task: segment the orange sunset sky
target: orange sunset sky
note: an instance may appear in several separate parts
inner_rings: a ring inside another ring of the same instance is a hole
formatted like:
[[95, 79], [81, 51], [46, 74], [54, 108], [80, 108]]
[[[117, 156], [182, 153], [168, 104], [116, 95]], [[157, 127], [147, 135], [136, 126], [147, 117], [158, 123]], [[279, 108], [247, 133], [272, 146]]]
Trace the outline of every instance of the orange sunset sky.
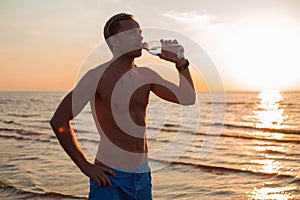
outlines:
[[204, 49], [215, 65], [223, 82], [225, 90], [262, 90], [266, 89], [285, 90], [300, 90], [300, 0], [192, 0], [188, 1], [174, 0], [170, 1], [122, 0], [92, 0], [88, 1], [78, 0], [45, 0], [41, 1], [29, 0], [24, 1], [10, 0], [0, 0], [0, 23], [1, 27], [0, 36], [0, 90], [11, 91], [59, 91], [72, 89], [81, 65], [92, 50], [100, 44], [104, 42], [102, 32], [104, 24], [109, 17], [118, 12], [125, 12], [133, 14], [142, 27], [159, 27], [176, 31], [190, 38]]

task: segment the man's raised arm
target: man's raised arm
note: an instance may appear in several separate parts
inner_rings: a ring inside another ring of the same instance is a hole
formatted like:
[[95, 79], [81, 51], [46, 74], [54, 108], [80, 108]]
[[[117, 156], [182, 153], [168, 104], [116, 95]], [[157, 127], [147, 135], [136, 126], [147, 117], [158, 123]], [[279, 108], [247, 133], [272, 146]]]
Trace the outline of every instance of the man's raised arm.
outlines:
[[[178, 59], [178, 55], [173, 52], [177, 52], [177, 48], [184, 49], [176, 40], [172, 41], [165, 41], [161, 40], [163, 47], [169, 45], [171, 46], [165, 50], [163, 49], [161, 54], [158, 55], [160, 58], [174, 63], [179, 73], [179, 86], [176, 85], [170, 82], [165, 80], [161, 77], [158, 74], [154, 73], [154, 78], [151, 90], [158, 96], [168, 101], [174, 102], [183, 105], [191, 105], [195, 103], [196, 98], [194, 85], [188, 68], [189, 64], [189, 61], [183, 57]], [[169, 44], [176, 44], [175, 49], [172, 49], [172, 45]]]

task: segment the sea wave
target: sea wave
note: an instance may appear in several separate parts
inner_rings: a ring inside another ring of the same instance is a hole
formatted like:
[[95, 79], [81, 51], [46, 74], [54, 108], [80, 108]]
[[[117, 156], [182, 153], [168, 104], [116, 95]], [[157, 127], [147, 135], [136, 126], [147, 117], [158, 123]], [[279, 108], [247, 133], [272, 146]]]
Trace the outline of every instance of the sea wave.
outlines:
[[242, 135], [241, 134], [237, 135], [223, 134], [220, 136], [225, 137], [231, 137], [243, 139], [258, 140], [267, 141], [283, 143], [291, 143], [300, 144], [300, 140], [290, 139], [282, 139], [282, 138], [280, 139], [268, 137], [258, 136]]
[[279, 138], [256, 135], [252, 135], [248, 133], [243, 132], [236, 134], [238, 133], [225, 133], [223, 130], [220, 134], [218, 133], [209, 133], [209, 134], [206, 132], [196, 132], [188, 130], [183, 129], [181, 130], [177, 128], [173, 128], [172, 126], [164, 126], [163, 128], [151, 127], [148, 128], [151, 130], [159, 130], [165, 132], [175, 132], [175, 133], [180, 131], [180, 132], [188, 134], [193, 134], [202, 135], [206, 137], [229, 137], [242, 139], [261, 140], [277, 142], [288, 143], [300, 143], [300, 139], [298, 139], [292, 138], [294, 139], [288, 138]]
[[19, 125], [23, 125], [20, 123], [18, 123], [13, 120], [1, 120], [3, 123], [8, 124]]
[[214, 173], [212, 174], [219, 175], [224, 175], [227, 173], [241, 173], [251, 175], [264, 176], [268, 177], [279, 178], [279, 179], [284, 178], [291, 179], [291, 182], [295, 183], [300, 184], [300, 177], [288, 174], [276, 173], [267, 173], [258, 171], [242, 169], [232, 168], [220, 166], [215, 166], [200, 164], [191, 163], [187, 162], [177, 161], [169, 161], [156, 159], [150, 158], [150, 160], [152, 160], [156, 162], [166, 163], [170, 165], [170, 166], [175, 165], [181, 165], [188, 166], [201, 169], [207, 172]]
[[[202, 125], [207, 126], [215, 126], [229, 128], [237, 129], [250, 130], [266, 132], [290, 134], [299, 134], [300, 136], [300, 130], [290, 129], [283, 129], [267, 128], [263, 128], [245, 125], [241, 125], [226, 123], [211, 123], [213, 124], [207, 123], [201, 123]], [[183, 129], [185, 128], [189, 129], [187, 128], [189, 127], [183, 127], [178, 124], [169, 123], [165, 123], [167, 124], [164, 124], [164, 128], [161, 128], [161, 130], [164, 130], [168, 132], [171, 131], [178, 131], [179, 127], [180, 128], [184, 131], [187, 132], [191, 132]], [[147, 128], [154, 129], [158, 129], [154, 127], [149, 127]], [[170, 129], [172, 128], [178, 128], [178, 129]], [[166, 129], [167, 128], [169, 129]]]
[[39, 114], [20, 114], [8, 113], [7, 116], [16, 117], [24, 118], [37, 117], [42, 115]]
[[217, 123], [212, 125], [223, 125], [225, 127], [231, 128], [248, 129], [257, 130], [265, 132], [278, 133], [295, 134], [300, 134], [300, 130], [284, 129], [268, 128], [264, 128], [249, 126], [242, 125], [230, 124], [223, 124]]
[[[246, 129], [259, 130], [265, 132], [275, 132], [282, 133], [284, 130], [260, 128], [253, 127], [240, 125], [226, 124], [223, 126], [227, 127], [245, 130], [238, 133], [231, 133], [227, 131], [222, 131], [221, 134], [217, 133], [213, 133], [201, 132], [199, 131], [197, 132], [189, 130], [187, 128], [179, 126], [181, 125], [168, 123], [161, 128], [156, 127], [152, 126], [147, 128], [150, 130], [159, 130], [166, 133], [176, 133], [180, 131], [181, 133], [198, 135], [202, 135], [206, 137], [229, 137], [243, 139], [251, 139], [278, 142], [291, 143], [295, 143], [300, 144], [300, 138], [288, 138], [282, 137], [284, 138], [278, 138], [270, 136], [257, 135], [246, 132]], [[33, 140], [43, 142], [56, 142], [56, 138], [52, 135], [45, 133], [14, 128], [0, 128], [0, 132], [12, 132], [18, 134], [16, 135], [0, 134], [0, 137], [7, 138], [13, 138], [19, 140]], [[81, 138], [82, 140], [86, 140], [86, 142], [98, 143], [98, 139], [93, 139]], [[285, 134], [289, 133], [296, 134], [300, 130], [286, 130]], [[221, 126], [223, 125], [215, 122], [214, 126]], [[38, 137], [40, 136], [45, 136], [48, 138]], [[32, 136], [38, 136], [36, 137], [30, 137]], [[156, 138], [151, 138], [154, 139]]]
[[62, 200], [69, 199], [88, 199], [85, 197], [81, 197], [70, 195], [63, 194], [54, 192], [43, 192], [39, 193], [31, 191], [27, 191], [23, 189], [19, 188], [16, 187], [2, 180], [0, 180], [0, 199], [46, 199], [58, 199]]
[[46, 139], [33, 138], [27, 137], [18, 136], [14, 135], [6, 135], [0, 134], [0, 138], [12, 139], [19, 140], [26, 140], [40, 142], [47, 143], [51, 143], [55, 144], [58, 143], [54, 140]]
[[19, 134], [22, 135], [46, 135], [45, 133], [30, 131], [23, 129], [7, 128], [0, 128], [0, 131], [10, 132], [14, 132]]
[[226, 101], [222, 102], [221, 100], [220, 102], [214, 101], [216, 102], [210, 101], [204, 101], [206, 102], [202, 102], [206, 104], [223, 105], [225, 106], [230, 105], [248, 105], [252, 106], [253, 104], [253, 102], [247, 102], [239, 101], [241, 102], [237, 101], [233, 102], [234, 101], [230, 102], [232, 101]]
[[19, 140], [27, 140], [40, 142], [47, 143], [57, 143], [57, 142], [52, 136], [45, 133], [30, 131], [24, 129], [6, 128], [0, 128], [0, 138], [12, 139]]

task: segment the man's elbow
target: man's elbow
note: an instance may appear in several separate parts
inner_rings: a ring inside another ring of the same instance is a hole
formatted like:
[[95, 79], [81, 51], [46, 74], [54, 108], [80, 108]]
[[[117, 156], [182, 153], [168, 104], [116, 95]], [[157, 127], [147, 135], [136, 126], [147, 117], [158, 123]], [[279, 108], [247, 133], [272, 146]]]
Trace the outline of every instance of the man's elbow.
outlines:
[[188, 102], [188, 105], [194, 105], [196, 102], [196, 98], [194, 96], [191, 100], [191, 101]]
[[49, 122], [49, 123], [51, 127], [54, 131], [54, 133], [56, 129], [57, 131], [58, 127], [57, 122], [54, 117], [52, 117]]
[[60, 119], [56, 117], [55, 118], [55, 114], [50, 120], [50, 125], [56, 135], [59, 131], [60, 133], [60, 129], [62, 129], [62, 127], [63, 127], [65, 123], [62, 121], [65, 121]]
[[194, 105], [195, 104], [195, 100], [189, 100], [191, 101], [186, 101], [182, 103], [181, 104], [181, 105], [186, 106]]
[[187, 106], [194, 105], [196, 101], [196, 98], [194, 94], [193, 96], [186, 98], [185, 98], [179, 103], [182, 105]]
[[55, 118], [52, 118], [50, 121], [50, 126], [51, 126], [54, 133], [55, 133], [56, 137], [58, 137], [63, 133], [67, 132], [67, 128], [68, 129], [66, 125], [67, 123], [67, 122], [65, 123]]

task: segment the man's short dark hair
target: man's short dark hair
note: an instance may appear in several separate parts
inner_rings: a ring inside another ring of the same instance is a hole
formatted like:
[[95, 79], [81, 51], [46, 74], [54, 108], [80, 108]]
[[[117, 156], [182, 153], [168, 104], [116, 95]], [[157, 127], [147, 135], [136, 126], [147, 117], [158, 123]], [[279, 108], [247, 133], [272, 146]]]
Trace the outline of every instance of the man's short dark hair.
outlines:
[[111, 47], [107, 39], [112, 36], [117, 34], [119, 31], [121, 24], [120, 26], [120, 21], [127, 20], [133, 20], [134, 16], [130, 14], [124, 13], [120, 13], [111, 17], [106, 23], [104, 27], [104, 37], [109, 47], [111, 48]]

